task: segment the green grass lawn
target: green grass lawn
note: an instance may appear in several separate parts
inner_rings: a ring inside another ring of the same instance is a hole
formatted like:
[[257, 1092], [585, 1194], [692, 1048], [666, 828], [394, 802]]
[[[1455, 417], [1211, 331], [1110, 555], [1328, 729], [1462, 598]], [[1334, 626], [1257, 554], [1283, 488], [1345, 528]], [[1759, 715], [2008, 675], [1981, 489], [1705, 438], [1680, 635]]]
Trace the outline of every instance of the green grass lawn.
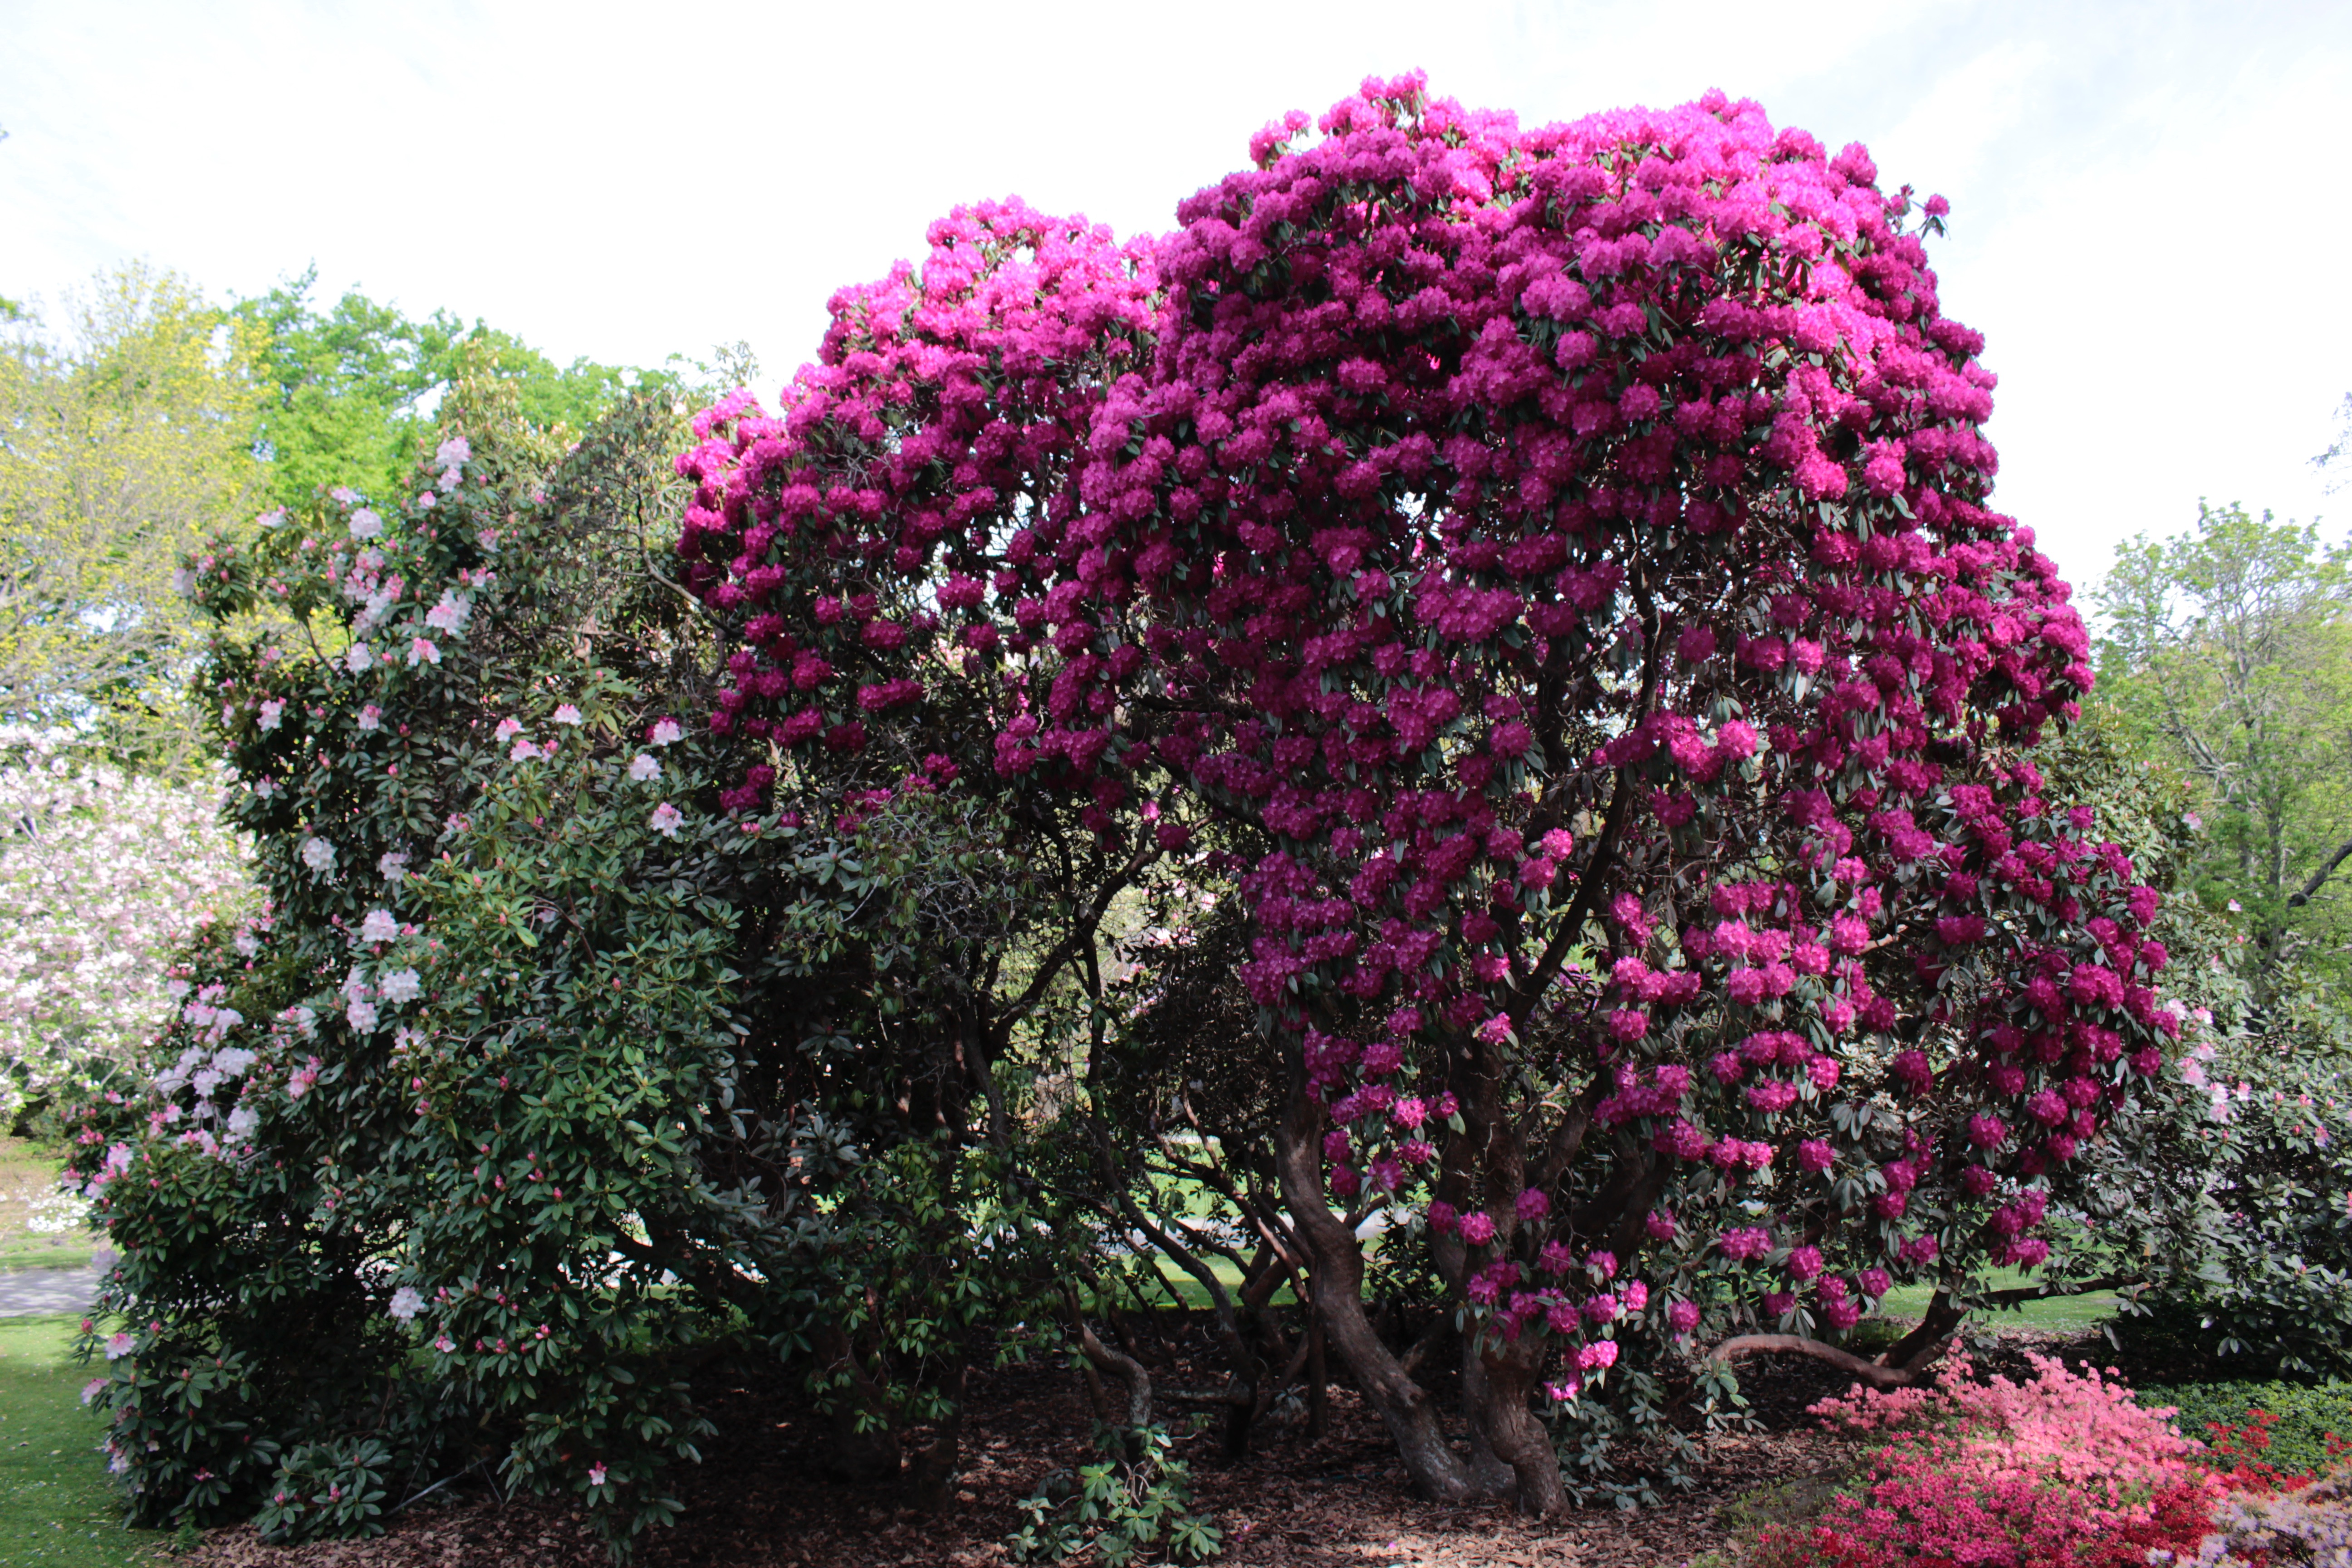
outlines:
[[62, 1161], [55, 1149], [25, 1140], [0, 1137], [0, 1268], [28, 1267], [79, 1267], [89, 1261], [97, 1237], [76, 1223], [61, 1228], [46, 1228], [60, 1225], [68, 1206], [56, 1186]]
[[79, 1405], [79, 1390], [90, 1374], [72, 1362], [69, 1350], [75, 1320], [57, 1317], [0, 1320], [0, 1563], [14, 1568], [110, 1568], [159, 1562], [157, 1533], [128, 1531], [120, 1523], [120, 1500], [94, 1446], [101, 1432], [100, 1423]]
[[[2028, 1301], [2018, 1310], [1988, 1314], [1983, 1321], [1998, 1328], [2016, 1327], [2038, 1330], [2077, 1330], [2088, 1328], [2115, 1315], [2117, 1299], [2113, 1291], [2096, 1291], [2081, 1295]], [[1917, 1319], [1924, 1313], [1934, 1293], [1930, 1286], [1911, 1286], [1892, 1289], [1883, 1300], [1881, 1315]], [[2037, 1283], [2038, 1279], [2009, 1268], [1993, 1269], [1988, 1279], [1994, 1289], [2007, 1289]]]

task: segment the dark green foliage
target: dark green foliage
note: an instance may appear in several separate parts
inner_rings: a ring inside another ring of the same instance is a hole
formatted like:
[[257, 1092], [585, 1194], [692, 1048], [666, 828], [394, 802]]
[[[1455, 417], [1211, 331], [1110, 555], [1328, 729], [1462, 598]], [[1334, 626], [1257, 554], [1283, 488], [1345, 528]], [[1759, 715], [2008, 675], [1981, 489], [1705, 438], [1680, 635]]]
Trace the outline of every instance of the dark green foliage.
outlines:
[[2176, 1425], [2184, 1436], [2210, 1441], [2215, 1425], [2235, 1431], [2248, 1426], [2252, 1411], [2276, 1417], [2263, 1459], [2288, 1474], [2317, 1475], [2331, 1468], [2336, 1459], [2328, 1439], [2332, 1436], [2352, 1440], [2352, 1384], [2331, 1382], [2313, 1384], [2273, 1380], [2142, 1386], [2135, 1394], [2142, 1407], [2177, 1406]]
[[1017, 1031], [1077, 949], [1053, 922], [1100, 915], [1078, 896], [1100, 853], [1054, 842], [1055, 815], [933, 789], [932, 736], [880, 732], [865, 755], [781, 781], [785, 808], [748, 816], [719, 795], [766, 747], [671, 721], [708, 709], [716, 654], [664, 565], [679, 416], [666, 397], [634, 393], [568, 451], [521, 414], [516, 386], [487, 374], [461, 380], [442, 404], [439, 456], [402, 488], [435, 496], [394, 510], [327, 499], [242, 548], [221, 542], [190, 563], [214, 634], [201, 700], [238, 782], [230, 814], [255, 835], [268, 903], [255, 920], [211, 931], [180, 975], [187, 1007], [153, 1047], [152, 1079], [79, 1110], [77, 1166], [121, 1257], [85, 1353], [110, 1352], [99, 1396], [137, 1518], [212, 1522], [256, 1509], [284, 1537], [373, 1531], [378, 1515], [457, 1474], [488, 1472], [506, 1489], [576, 1499], [616, 1550], [677, 1511], [664, 1474], [709, 1438], [696, 1389], [744, 1360], [787, 1359], [836, 1421], [835, 1458], [930, 1507], [951, 1496], [965, 1367], [1025, 1352], [1097, 1237], [1035, 1183], [1023, 1076], [1056, 1071]]
[[297, 1542], [321, 1536], [371, 1536], [383, 1533], [383, 1507], [388, 1494], [384, 1479], [394, 1456], [382, 1441], [368, 1436], [301, 1446], [285, 1458], [271, 1497], [255, 1518], [256, 1530], [266, 1540]]
[[1107, 1568], [1139, 1563], [1198, 1563], [1220, 1554], [1223, 1533], [1192, 1511], [1188, 1466], [1169, 1457], [1172, 1440], [1162, 1427], [1126, 1428], [1097, 1423], [1095, 1442], [1105, 1458], [1075, 1472], [1056, 1471], [1047, 1476], [1037, 1492], [1018, 1505], [1026, 1522], [1005, 1544], [1013, 1561], [1024, 1563], [1057, 1563], [1091, 1549]]

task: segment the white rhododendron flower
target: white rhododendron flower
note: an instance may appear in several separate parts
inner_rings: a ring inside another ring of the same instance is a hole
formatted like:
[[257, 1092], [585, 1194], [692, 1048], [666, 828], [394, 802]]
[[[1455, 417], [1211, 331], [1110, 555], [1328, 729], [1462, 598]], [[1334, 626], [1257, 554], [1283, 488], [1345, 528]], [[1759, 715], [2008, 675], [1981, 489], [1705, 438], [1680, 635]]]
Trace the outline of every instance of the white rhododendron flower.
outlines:
[[279, 730], [286, 703], [283, 700], [270, 700], [260, 703], [258, 717], [258, 727], [266, 732]]
[[635, 757], [628, 770], [628, 775], [631, 780], [642, 783], [658, 778], [662, 773], [659, 763], [649, 754], [641, 752]]
[[558, 706], [552, 717], [552, 721], [560, 725], [577, 726], [583, 722], [583, 717], [580, 709], [569, 702]]
[[381, 729], [382, 709], [374, 704], [369, 704], [362, 707], [356, 725], [362, 731], [373, 731]]
[[471, 605], [453, 591], [445, 589], [439, 600], [426, 616], [426, 624], [435, 629], [454, 634], [461, 632], [470, 616]]
[[360, 936], [362, 941], [371, 942], [389, 942], [399, 936], [399, 923], [388, 910], [381, 909], [370, 910], [362, 923]]
[[662, 747], [675, 742], [681, 739], [683, 733], [681, 726], [673, 719], [665, 718], [657, 721], [652, 729], [650, 739], [653, 745]]
[[370, 669], [375, 661], [374, 654], [369, 645], [363, 642], [355, 642], [348, 648], [345, 658], [346, 668], [352, 673], [362, 673]]
[[378, 858], [377, 869], [385, 881], [396, 884], [405, 878], [410, 857], [407, 852], [389, 851]]
[[332, 868], [336, 860], [336, 849], [332, 844], [321, 837], [314, 836], [305, 839], [299, 851], [303, 863], [316, 872], [323, 874]]
[[393, 972], [382, 978], [381, 991], [384, 1000], [396, 1005], [415, 1000], [421, 993], [421, 980], [416, 970], [409, 968]]
[[667, 837], [676, 837], [683, 819], [682, 816], [671, 803], [664, 802], [656, 808], [651, 816], [649, 824], [655, 831]]
[[349, 521], [349, 530], [352, 537], [366, 540], [380, 538], [383, 531], [383, 521], [377, 513], [368, 508], [361, 508], [353, 511]]
[[402, 1286], [395, 1290], [387, 1306], [388, 1314], [396, 1321], [405, 1323], [414, 1320], [425, 1307], [424, 1297], [412, 1286]]

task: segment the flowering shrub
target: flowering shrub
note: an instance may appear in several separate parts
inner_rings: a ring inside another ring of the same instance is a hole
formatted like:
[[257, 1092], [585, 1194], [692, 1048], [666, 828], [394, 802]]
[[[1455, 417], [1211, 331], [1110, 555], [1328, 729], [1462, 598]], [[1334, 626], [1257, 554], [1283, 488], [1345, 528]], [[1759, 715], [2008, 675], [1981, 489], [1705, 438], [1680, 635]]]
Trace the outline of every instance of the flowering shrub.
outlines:
[[1965, 1354], [1955, 1357], [1934, 1389], [1859, 1393], [1814, 1406], [1835, 1430], [1882, 1447], [1867, 1459], [1860, 1495], [1839, 1496], [1817, 1524], [1768, 1531], [1760, 1548], [1785, 1562], [1865, 1568], [1970, 1563], [1990, 1568], [2099, 1565], [2133, 1568], [2196, 1552], [2214, 1507], [2234, 1481], [2200, 1464], [2202, 1447], [2177, 1433], [2164, 1410], [2143, 1410], [2121, 1384], [2070, 1372], [2053, 1359], [2033, 1356], [2034, 1376], [2021, 1384], [1999, 1376], [1974, 1383]]
[[2290, 1475], [2315, 1476], [2332, 1469], [2342, 1455], [2341, 1432], [2352, 1431], [2352, 1385], [2338, 1384], [2312, 1385], [2273, 1382], [2141, 1385], [2135, 1394], [2145, 1407], [2172, 1407], [2177, 1426], [2189, 1435], [2252, 1430], [2261, 1435], [2261, 1458]]
[[[2050, 1271], [2062, 1278], [2101, 1280], [2126, 1289], [2125, 1330], [2152, 1356], [2192, 1363], [2211, 1357], [2238, 1375], [2337, 1376], [2351, 1369], [2342, 1346], [2352, 1320], [2352, 1103], [2344, 1082], [2352, 1046], [2341, 1012], [2301, 984], [2292, 966], [2271, 972], [2272, 1001], [2258, 1006], [2248, 976], [2254, 963], [2236, 920], [2186, 899], [2167, 901], [2155, 932], [2167, 948], [2189, 959], [2167, 971], [2167, 1001], [2183, 1018], [2179, 1053], [2084, 1156], [2080, 1222], [2064, 1234]], [[2095, 725], [2069, 738], [2053, 770], [2099, 800], [2102, 817], [2158, 883], [2191, 859], [2200, 829], [2179, 784], [2098, 751], [2105, 745]]]
[[2179, 1556], [2172, 1561], [2209, 1565], [2212, 1568], [2266, 1568], [2284, 1563], [2334, 1564], [2352, 1560], [2352, 1500], [2346, 1496], [2347, 1480], [2339, 1473], [2301, 1489], [2277, 1493], [2254, 1493], [2229, 1498], [2215, 1513], [2211, 1531], [2200, 1544], [2195, 1557]]
[[[817, 771], [861, 755], [882, 724], [985, 725], [997, 784], [1057, 794], [1109, 861], [1203, 845], [1245, 909], [1248, 996], [1282, 1052], [1272, 1165], [1328, 1333], [1429, 1495], [1511, 1489], [1538, 1510], [1565, 1500], [1534, 1402], [1566, 1406], [1745, 1325], [1835, 1336], [1896, 1281], [2040, 1264], [2083, 1150], [2165, 1065], [2157, 891], [2023, 752], [2088, 689], [2084, 626], [2031, 533], [1989, 510], [1990, 385], [1977, 333], [1943, 315], [1924, 246], [1944, 208], [1879, 190], [1874, 165], [1723, 98], [1536, 129], [1430, 97], [1414, 76], [1266, 129], [1243, 172], [1181, 204], [1177, 233], [1150, 247], [1007, 203], [960, 210], [933, 226], [926, 264], [837, 295], [822, 353], [770, 416], [739, 394], [698, 418], [679, 569], [735, 644], [708, 724]], [[1433, 1405], [1364, 1316], [1357, 1218], [1375, 1204], [1405, 1207], [1478, 1334], [1466, 1395], [1479, 1464], [1465, 1465], [1438, 1432]], [[762, 810], [779, 779], [763, 763], [721, 797], [728, 810]]]
[[76, 1099], [129, 1060], [173, 1005], [168, 960], [199, 925], [252, 901], [247, 839], [217, 822], [219, 780], [173, 781], [134, 774], [86, 753], [67, 737], [14, 728], [0, 730], [0, 1130], [62, 1100]]
[[377, 509], [347, 494], [188, 562], [188, 586], [215, 630], [203, 692], [235, 779], [228, 817], [252, 837], [268, 899], [254, 915], [201, 931], [179, 971], [188, 989], [133, 1084], [115, 1086], [77, 1111], [72, 1170], [121, 1257], [86, 1334], [112, 1458], [139, 1518], [209, 1520], [255, 1509], [276, 1535], [363, 1532], [417, 1489], [478, 1468], [520, 1489], [572, 1497], [618, 1546], [677, 1509], [659, 1478], [706, 1436], [694, 1373], [723, 1356], [779, 1353], [796, 1362], [872, 1477], [898, 1470], [900, 1433], [927, 1425], [933, 1437], [907, 1468], [908, 1491], [934, 1502], [954, 1472], [959, 1393], [975, 1320], [1052, 1321], [1027, 1304], [1088, 1237], [1034, 1213], [1004, 1178], [1019, 1133], [992, 1062], [1032, 1003], [987, 990], [1007, 945], [1031, 955], [1023, 984], [1043, 993], [1067, 961], [1035, 957], [1065, 934], [1002, 811], [939, 791], [958, 765], [919, 751], [822, 816], [724, 814], [713, 799], [745, 752], [676, 718], [703, 702], [713, 654], [685, 598], [645, 562], [641, 530], [664, 506], [660, 454], [677, 437], [667, 403], [639, 396], [564, 455], [520, 423], [499, 389], [468, 383], [444, 402], [444, 437], [404, 505]]

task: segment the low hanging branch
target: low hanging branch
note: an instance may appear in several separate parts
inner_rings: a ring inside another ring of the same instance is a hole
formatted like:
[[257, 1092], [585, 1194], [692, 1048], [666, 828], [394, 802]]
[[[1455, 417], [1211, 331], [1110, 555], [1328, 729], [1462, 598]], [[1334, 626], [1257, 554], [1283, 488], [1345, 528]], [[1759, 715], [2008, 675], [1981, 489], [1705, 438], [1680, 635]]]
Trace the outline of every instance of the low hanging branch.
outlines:
[[[1748, 1334], [1725, 1341], [1709, 1352], [1710, 1361], [1726, 1362], [1750, 1352], [1802, 1353], [1838, 1367], [1878, 1389], [1914, 1386], [1927, 1381], [1927, 1372], [1952, 1343], [1947, 1337], [1965, 1316], [1939, 1291], [1923, 1325], [1891, 1349], [1883, 1360], [1872, 1361], [1824, 1342], [1796, 1334]], [[1991, 1293], [1983, 1300], [1995, 1306], [2074, 1296], [2140, 1283], [2137, 1276], [2115, 1275], [2074, 1282], [2062, 1291], [2035, 1287], [2011, 1288]]]
[[1094, 1368], [1119, 1381], [1126, 1392], [1125, 1425], [1130, 1428], [1142, 1429], [1152, 1425], [1155, 1394], [1148, 1370], [1133, 1357], [1106, 1345], [1085, 1320], [1075, 1289], [1066, 1285], [1063, 1293], [1080, 1352]]

